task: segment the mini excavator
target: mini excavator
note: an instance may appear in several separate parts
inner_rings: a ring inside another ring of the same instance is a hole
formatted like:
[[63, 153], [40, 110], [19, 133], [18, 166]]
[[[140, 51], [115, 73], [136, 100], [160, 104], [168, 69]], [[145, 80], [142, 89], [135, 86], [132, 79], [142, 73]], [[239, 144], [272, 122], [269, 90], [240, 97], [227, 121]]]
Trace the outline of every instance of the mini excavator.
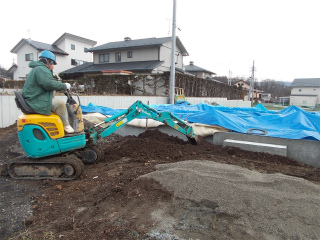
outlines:
[[[72, 180], [78, 178], [84, 170], [84, 163], [96, 163], [104, 157], [104, 153], [99, 140], [108, 136], [134, 119], [146, 117], [161, 122], [186, 135], [189, 140], [192, 144], [196, 144], [197, 140], [197, 136], [193, 131], [192, 127], [169, 112], [159, 112], [138, 100], [127, 109], [122, 111], [117, 114], [90, 128], [85, 129], [80, 105], [80, 99], [78, 95], [78, 104], [72, 97], [72, 93], [66, 91], [67, 101], [66, 105], [69, 117], [69, 121], [75, 132], [71, 134], [65, 134], [62, 122], [59, 116], [53, 113], [48, 116], [35, 113], [28, 105], [20, 93], [15, 90], [15, 99], [17, 107], [24, 113], [17, 119], [18, 138], [23, 149], [26, 154], [13, 159], [7, 163], [7, 172], [12, 178], [19, 179], [31, 179]], [[106, 127], [100, 127], [104, 122]]]

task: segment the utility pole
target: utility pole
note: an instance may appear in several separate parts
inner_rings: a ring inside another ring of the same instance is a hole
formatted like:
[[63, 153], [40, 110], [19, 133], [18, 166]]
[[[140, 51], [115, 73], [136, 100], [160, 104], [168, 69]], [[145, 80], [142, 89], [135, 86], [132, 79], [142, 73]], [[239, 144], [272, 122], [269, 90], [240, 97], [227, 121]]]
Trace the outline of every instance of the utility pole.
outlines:
[[249, 99], [247, 99], [251, 102], [251, 106], [252, 106], [251, 97], [252, 93], [252, 89], [251, 76], [250, 79], [249, 84], [250, 82], [249, 91]]
[[229, 70], [229, 76], [228, 81], [228, 85], [231, 86], [231, 84], [232, 72], [233, 71]]
[[251, 81], [252, 79], [252, 89], [253, 93], [252, 102], [254, 99], [254, 94], [255, 96], [254, 89], [254, 70], [255, 72], [254, 63], [254, 59], [253, 61], [252, 72], [252, 76]]
[[176, 0], [173, 0], [173, 11], [172, 30], [172, 36], [171, 61], [170, 81], [170, 97], [169, 95], [170, 102], [168, 103], [173, 104], [174, 104], [175, 86], [175, 56], [176, 38]]
[[[249, 95], [249, 100], [251, 101], [251, 105], [252, 107], [252, 103], [254, 98], [254, 72], [255, 70], [254, 65], [254, 61], [253, 59], [252, 73], [250, 78], [250, 82]], [[252, 95], [252, 100], [251, 98]]]

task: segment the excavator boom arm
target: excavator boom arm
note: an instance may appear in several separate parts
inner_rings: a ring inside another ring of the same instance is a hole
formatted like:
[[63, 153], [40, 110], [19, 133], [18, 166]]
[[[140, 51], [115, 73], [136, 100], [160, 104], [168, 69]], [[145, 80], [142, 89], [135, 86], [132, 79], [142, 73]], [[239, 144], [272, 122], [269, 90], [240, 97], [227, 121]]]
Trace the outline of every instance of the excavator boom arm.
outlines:
[[107, 126], [96, 131], [93, 128], [89, 129], [91, 141], [95, 144], [99, 138], [103, 138], [108, 136], [134, 119], [144, 117], [156, 120], [165, 124], [185, 135], [190, 139], [196, 139], [196, 135], [193, 131], [192, 127], [185, 123], [185, 122], [169, 112], [159, 112], [145, 104], [140, 101], [137, 101], [127, 109], [109, 118], [105, 119], [104, 123], [108, 124]]

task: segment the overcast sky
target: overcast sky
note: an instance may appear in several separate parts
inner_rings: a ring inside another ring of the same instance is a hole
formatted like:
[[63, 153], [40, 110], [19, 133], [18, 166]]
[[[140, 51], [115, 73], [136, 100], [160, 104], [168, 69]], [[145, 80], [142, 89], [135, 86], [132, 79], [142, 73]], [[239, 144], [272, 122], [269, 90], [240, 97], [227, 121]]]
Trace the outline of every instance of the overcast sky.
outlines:
[[[320, 77], [320, 16], [319, 12], [320, 0], [187, 0], [176, 0], [177, 5], [176, 20], [177, 27], [182, 30], [175, 31], [190, 55], [183, 60], [186, 66], [191, 60], [198, 66], [214, 72], [219, 76], [229, 76], [229, 71], [233, 72], [231, 77], [250, 77], [251, 69], [254, 60], [256, 69], [255, 76], [257, 80], [270, 79], [292, 82], [295, 78], [315, 78]], [[23, 37], [38, 41], [51, 44], [66, 32], [86, 38], [97, 41], [97, 46], [108, 42], [121, 41], [126, 37], [133, 39], [170, 36], [172, 31], [173, 0], [93, 0], [89, 1], [57, 0], [51, 2], [36, 0], [18, 0], [14, 1], [4, 0], [1, 4], [0, 20], [1, 24], [0, 65], [8, 69], [17, 55], [9, 52]]]

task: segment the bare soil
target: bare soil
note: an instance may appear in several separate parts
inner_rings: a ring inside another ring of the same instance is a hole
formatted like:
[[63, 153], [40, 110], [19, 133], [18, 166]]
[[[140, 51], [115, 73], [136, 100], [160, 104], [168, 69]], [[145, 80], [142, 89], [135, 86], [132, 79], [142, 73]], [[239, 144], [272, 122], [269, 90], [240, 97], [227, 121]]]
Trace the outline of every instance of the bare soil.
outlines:
[[[0, 239], [27, 239], [28, 235], [32, 239], [180, 239], [178, 238], [156, 238], [149, 233], [154, 223], [150, 213], [165, 204], [171, 204], [173, 197], [173, 193], [166, 189], [158, 182], [150, 178], [138, 178], [141, 176], [154, 171], [157, 164], [171, 163], [194, 159], [211, 161], [239, 166], [262, 173], [280, 173], [305, 179], [316, 183], [320, 182], [319, 169], [301, 164], [289, 158], [267, 154], [250, 152], [231, 147], [225, 148], [213, 145], [203, 140], [201, 144], [193, 145], [178, 138], [167, 135], [157, 130], [149, 131], [149, 130], [137, 136], [130, 136], [124, 137], [114, 134], [103, 140], [104, 160], [94, 165], [86, 165], [84, 173], [80, 179], [65, 182], [44, 180], [40, 181], [20, 181], [4, 177], [0, 177], [0, 208], [1, 212], [0, 223]], [[22, 153], [16, 132], [16, 125], [0, 129], [0, 163], [5, 161]]]

